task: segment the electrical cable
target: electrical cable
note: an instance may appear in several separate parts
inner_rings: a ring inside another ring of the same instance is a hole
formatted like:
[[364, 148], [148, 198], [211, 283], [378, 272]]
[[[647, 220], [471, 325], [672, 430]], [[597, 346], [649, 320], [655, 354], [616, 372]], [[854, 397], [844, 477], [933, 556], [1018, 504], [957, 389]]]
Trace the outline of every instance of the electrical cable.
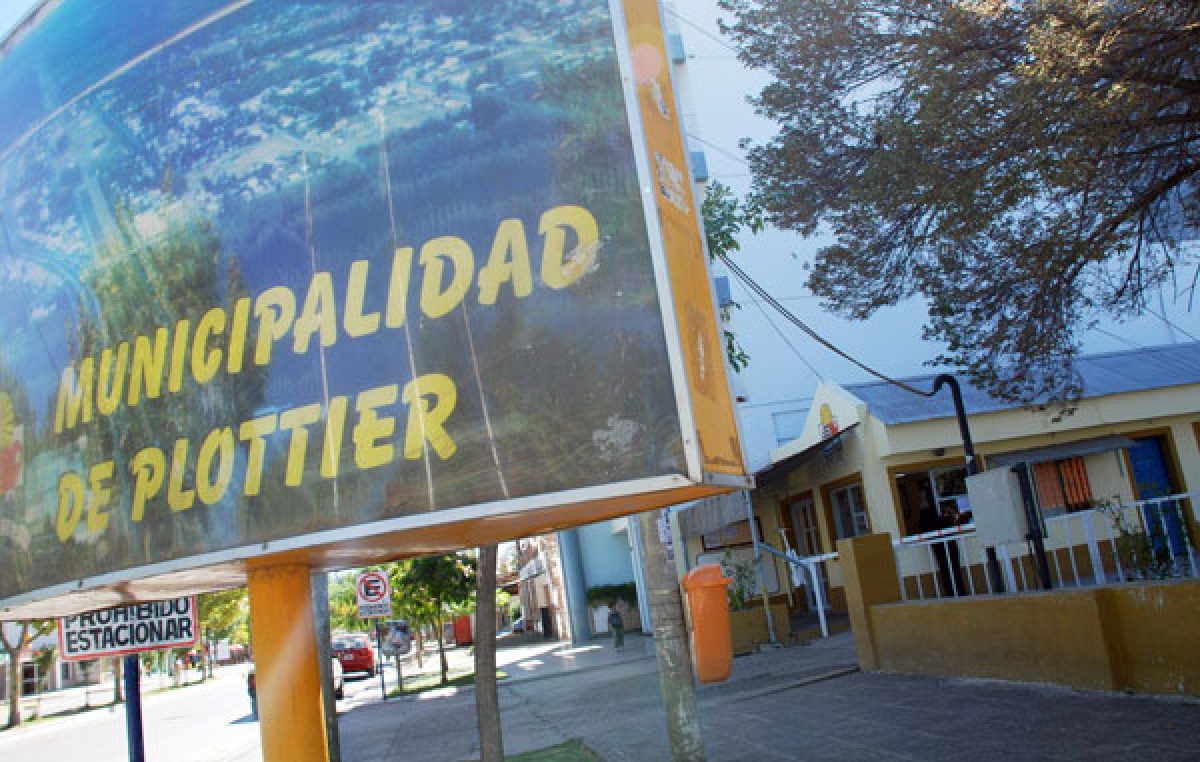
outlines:
[[790, 322], [819, 344], [871, 375], [887, 383], [919, 396], [930, 398], [934, 397], [935, 391], [924, 391], [880, 372], [860, 361], [826, 339], [788, 310], [747, 274], [726, 255], [718, 254], [718, 258], [726, 265], [735, 276]]
[[770, 318], [768, 313], [763, 306], [763, 300], [757, 299], [751, 301], [762, 314], [764, 319], [784, 343], [791, 350], [818, 380], [824, 381], [826, 380], [822, 373], [802, 354], [788, 338], [779, 326]]
[[696, 30], [703, 36], [736, 54], [740, 54], [739, 50], [728, 42], [713, 34], [698, 24], [683, 16], [676, 10], [669, 6], [665, 11], [671, 16]]

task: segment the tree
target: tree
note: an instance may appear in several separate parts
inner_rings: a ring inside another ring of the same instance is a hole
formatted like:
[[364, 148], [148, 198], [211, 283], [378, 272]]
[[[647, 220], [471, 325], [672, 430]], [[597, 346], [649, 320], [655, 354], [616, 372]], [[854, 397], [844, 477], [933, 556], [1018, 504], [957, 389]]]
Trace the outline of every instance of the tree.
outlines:
[[439, 649], [442, 685], [448, 683], [448, 665], [445, 653], [444, 623], [447, 606], [468, 602], [474, 591], [476, 563], [474, 559], [460, 554], [422, 557], [401, 562], [399, 571], [392, 581], [393, 587], [412, 609], [420, 614], [422, 621], [434, 627]]
[[[701, 207], [707, 247], [710, 259], [726, 257], [741, 249], [737, 236], [744, 228], [756, 233], [763, 227], [761, 211], [754, 204], [740, 202], [731, 189], [718, 181], [714, 181], [707, 186]], [[740, 309], [740, 304], [732, 300], [720, 306], [727, 361], [736, 373], [748, 367], [749, 357], [733, 332], [728, 326], [731, 309]]]
[[0, 622], [0, 643], [9, 656], [7, 682], [9, 686], [9, 714], [7, 728], [19, 727], [23, 720], [20, 709], [20, 701], [22, 694], [21, 666], [33, 641], [38, 637], [49, 634], [56, 627], [56, 619], [48, 619], [12, 623]]
[[232, 589], [202, 594], [197, 598], [198, 615], [204, 647], [204, 657], [207, 667], [206, 673], [211, 675], [212, 643], [225, 638], [232, 638], [238, 630], [246, 626], [249, 615], [249, 606], [246, 588], [234, 588]]
[[930, 303], [925, 337], [946, 342], [938, 361], [959, 365], [988, 390], [1010, 399], [1067, 398], [1079, 391], [1072, 361], [1079, 349], [1079, 332], [1105, 316], [1118, 319], [1139, 314], [1149, 289], [1170, 288], [1190, 306], [1200, 272], [1197, 250], [1186, 244], [1200, 218], [1200, 8], [1193, 0], [794, 0], [719, 0], [734, 19], [722, 27], [738, 45], [741, 61], [774, 77], [752, 102], [780, 127], [773, 139], [749, 149], [756, 199], [769, 223], [807, 235], [828, 231], [837, 241], [819, 251], [807, 283], [829, 309], [863, 319], [880, 307], [917, 295]]

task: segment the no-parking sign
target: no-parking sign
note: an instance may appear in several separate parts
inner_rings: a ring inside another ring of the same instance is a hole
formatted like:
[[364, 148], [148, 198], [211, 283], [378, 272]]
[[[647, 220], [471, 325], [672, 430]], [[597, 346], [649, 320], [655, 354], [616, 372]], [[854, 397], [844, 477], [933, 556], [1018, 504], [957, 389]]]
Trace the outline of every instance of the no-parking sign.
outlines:
[[387, 574], [381, 571], [368, 571], [357, 576], [355, 588], [358, 607], [358, 615], [360, 619], [391, 617], [392, 612], [390, 594], [390, 583]]

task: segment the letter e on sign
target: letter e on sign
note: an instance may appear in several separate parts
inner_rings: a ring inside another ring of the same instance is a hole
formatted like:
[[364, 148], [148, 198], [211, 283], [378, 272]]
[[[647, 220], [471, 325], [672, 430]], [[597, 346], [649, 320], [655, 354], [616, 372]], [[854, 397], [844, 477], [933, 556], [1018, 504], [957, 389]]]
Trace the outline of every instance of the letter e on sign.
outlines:
[[355, 585], [359, 619], [391, 617], [390, 581], [386, 573], [381, 571], [368, 571], [357, 576]]

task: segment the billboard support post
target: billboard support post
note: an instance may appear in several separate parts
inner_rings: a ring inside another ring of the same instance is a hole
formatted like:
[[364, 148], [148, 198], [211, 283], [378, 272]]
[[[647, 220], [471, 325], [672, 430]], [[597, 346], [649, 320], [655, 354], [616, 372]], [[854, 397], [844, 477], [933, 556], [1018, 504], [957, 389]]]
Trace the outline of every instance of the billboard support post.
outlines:
[[263, 758], [267, 762], [329, 762], [328, 749], [323, 711], [310, 571], [304, 564], [252, 566], [247, 574], [250, 603], [250, 622], [255, 654], [260, 728]]
[[145, 758], [140, 686], [140, 659], [137, 653], [126, 655], [123, 660], [123, 676], [125, 685], [126, 705], [126, 724], [129, 762], [144, 762]]

